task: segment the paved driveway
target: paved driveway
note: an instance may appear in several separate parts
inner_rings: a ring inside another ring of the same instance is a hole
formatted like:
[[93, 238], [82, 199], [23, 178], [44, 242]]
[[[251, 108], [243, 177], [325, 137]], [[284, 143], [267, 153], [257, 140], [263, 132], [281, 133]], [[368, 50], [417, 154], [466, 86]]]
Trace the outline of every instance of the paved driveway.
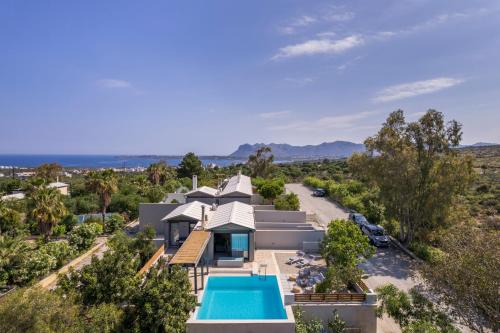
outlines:
[[331, 220], [338, 219], [348, 219], [348, 211], [331, 201], [325, 197], [313, 197], [310, 189], [301, 184], [286, 184], [285, 186], [287, 193], [292, 192], [298, 195], [300, 201], [301, 209], [311, 214], [316, 214], [319, 223], [326, 227]]
[[[391, 283], [401, 289], [406, 291], [417, 284], [417, 279], [413, 277], [414, 271], [414, 264], [413, 260], [397, 248], [391, 246], [388, 248], [379, 248], [374, 256], [360, 266], [365, 272], [365, 282], [372, 290], [384, 284]], [[300, 184], [286, 184], [286, 191], [298, 194], [301, 205], [301, 210], [305, 210], [308, 213], [315, 213], [322, 224], [326, 226], [333, 219], [348, 219], [348, 212], [343, 208], [326, 198], [321, 198], [313, 197], [310, 189]], [[401, 332], [398, 325], [391, 319], [385, 317], [377, 323], [379, 333], [386, 333]]]

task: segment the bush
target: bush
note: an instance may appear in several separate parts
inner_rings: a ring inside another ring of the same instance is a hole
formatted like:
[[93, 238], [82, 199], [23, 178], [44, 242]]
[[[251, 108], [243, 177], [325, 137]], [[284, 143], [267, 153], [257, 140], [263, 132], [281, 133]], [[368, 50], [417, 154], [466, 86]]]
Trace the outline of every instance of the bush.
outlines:
[[355, 211], [363, 213], [365, 212], [365, 208], [362, 201], [360, 197], [357, 196], [347, 195], [341, 202], [344, 206], [349, 208]]
[[303, 183], [304, 185], [309, 186], [315, 188], [324, 188], [325, 186], [325, 182], [322, 180], [316, 177], [309, 176], [304, 178]]
[[388, 234], [394, 237], [398, 237], [399, 230], [400, 226], [397, 220], [393, 219], [388, 219], [390, 220], [384, 220], [380, 223], [381, 225], [385, 230]]
[[294, 193], [288, 193], [290, 194], [283, 195], [277, 198], [274, 203], [277, 210], [294, 211], [298, 211], [300, 208], [300, 204], [298, 196]]
[[14, 277], [15, 283], [22, 285], [28, 284], [36, 278], [47, 275], [50, 271], [56, 268], [57, 264], [57, 260], [53, 256], [48, 253], [42, 248], [34, 251], [28, 254], [25, 258], [25, 260], [19, 268], [15, 270]]
[[42, 246], [40, 250], [45, 252], [51, 256], [56, 260], [56, 267], [61, 267], [66, 260], [68, 258], [72, 256], [74, 252], [73, 248], [69, 244], [67, 241], [57, 241], [53, 242], [50, 242]]
[[423, 260], [430, 263], [435, 262], [442, 255], [442, 251], [430, 245], [420, 242], [414, 241], [416, 242], [412, 242], [409, 246], [409, 249], [418, 257]]
[[79, 252], [84, 250], [90, 247], [93, 243], [98, 235], [102, 233], [103, 229], [102, 225], [95, 223], [86, 223], [74, 228], [68, 235], [69, 243], [73, 248]]
[[68, 232], [72, 230], [78, 223], [78, 219], [74, 214], [70, 214], [65, 217], [64, 217], [59, 224], [65, 227], [65, 231]]
[[104, 232], [107, 233], [113, 233], [118, 230], [120, 230], [124, 227], [125, 223], [125, 220], [122, 215], [118, 214], [112, 214], [110, 217], [105, 220], [104, 228]]
[[295, 333], [322, 333], [324, 329], [322, 321], [318, 319], [306, 320], [303, 317], [303, 310], [299, 307], [294, 307], [293, 310], [296, 324], [295, 327]]
[[57, 225], [53, 227], [52, 234], [53, 237], [60, 237], [66, 233], [66, 227], [63, 225]]

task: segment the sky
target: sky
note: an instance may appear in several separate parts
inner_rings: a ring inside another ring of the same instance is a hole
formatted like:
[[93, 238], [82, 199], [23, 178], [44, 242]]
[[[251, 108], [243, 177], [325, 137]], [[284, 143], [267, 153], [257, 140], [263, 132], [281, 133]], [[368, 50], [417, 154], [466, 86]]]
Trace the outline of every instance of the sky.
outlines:
[[415, 121], [429, 108], [443, 112], [447, 120], [455, 119], [463, 124], [463, 143], [500, 142], [500, 0], [384, 0], [314, 1], [308, 0], [200, 1], [49, 1], [2, 0], [0, 4], [0, 153], [35, 154], [183, 154], [190, 151], [200, 154], [228, 154], [244, 143], [285, 143], [301, 145], [344, 140], [359, 142], [376, 133], [390, 112], [403, 108], [409, 121]]

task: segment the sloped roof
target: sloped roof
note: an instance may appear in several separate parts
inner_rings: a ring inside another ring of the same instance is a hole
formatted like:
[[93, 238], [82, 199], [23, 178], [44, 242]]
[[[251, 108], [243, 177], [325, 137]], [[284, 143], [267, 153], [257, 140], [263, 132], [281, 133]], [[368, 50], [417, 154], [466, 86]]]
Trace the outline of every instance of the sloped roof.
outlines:
[[174, 256], [169, 263], [170, 265], [177, 264], [190, 264], [197, 265], [207, 245], [211, 235], [211, 233], [209, 232], [198, 230], [193, 230], [189, 235], [181, 247]]
[[253, 192], [252, 191], [251, 178], [242, 174], [238, 174], [238, 175], [231, 177], [228, 182], [224, 188], [220, 193], [219, 196], [225, 196], [234, 193], [239, 193], [251, 196]]
[[202, 206], [205, 206], [205, 214], [209, 214], [210, 208], [209, 210], [209, 205], [202, 203], [198, 201], [193, 201], [193, 202], [181, 205], [177, 207], [163, 218], [162, 221], [168, 220], [181, 217], [192, 219], [197, 221], [201, 220], [202, 210]]
[[250, 229], [255, 230], [255, 226], [254, 211], [252, 206], [247, 204], [236, 201], [218, 206], [206, 225], [206, 229], [210, 230], [213, 229], [231, 224], [244, 227]]
[[200, 187], [195, 190], [190, 191], [186, 193], [186, 196], [188, 196], [195, 193], [200, 193], [208, 195], [212, 197], [215, 197], [218, 191], [215, 189], [207, 186], [203, 186], [201, 187]]

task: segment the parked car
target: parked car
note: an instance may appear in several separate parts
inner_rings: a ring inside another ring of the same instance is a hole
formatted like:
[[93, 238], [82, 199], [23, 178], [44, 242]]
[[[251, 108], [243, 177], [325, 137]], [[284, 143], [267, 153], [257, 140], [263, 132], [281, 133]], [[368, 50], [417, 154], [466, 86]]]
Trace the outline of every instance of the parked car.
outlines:
[[349, 215], [349, 219], [358, 225], [361, 230], [363, 226], [370, 224], [369, 222], [362, 214], [358, 213], [350, 213]]
[[378, 225], [370, 224], [368, 224], [362, 227], [362, 229], [363, 233], [367, 235], [370, 240], [370, 243], [376, 246], [377, 247], [385, 247], [389, 246], [390, 242], [389, 238], [385, 232], [384, 228]]
[[320, 197], [324, 197], [326, 194], [326, 190], [325, 190], [321, 188], [317, 188], [313, 190], [313, 196]]

